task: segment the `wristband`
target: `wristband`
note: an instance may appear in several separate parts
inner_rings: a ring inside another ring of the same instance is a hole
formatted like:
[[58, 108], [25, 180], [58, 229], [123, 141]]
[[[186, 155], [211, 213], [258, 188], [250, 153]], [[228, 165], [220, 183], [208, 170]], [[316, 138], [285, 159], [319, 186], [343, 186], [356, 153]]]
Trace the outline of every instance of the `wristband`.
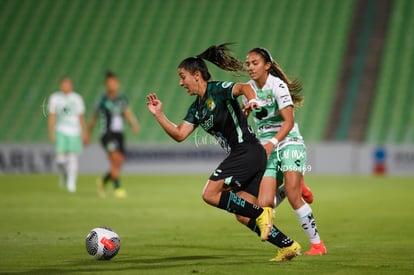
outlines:
[[248, 102], [249, 104], [254, 103], [258, 104], [258, 102], [256, 98], [252, 98], [254, 99], [250, 99]]
[[275, 145], [273, 146], [275, 146], [279, 143], [278, 138], [277, 140], [274, 136], [273, 138], [268, 141], [270, 142]]

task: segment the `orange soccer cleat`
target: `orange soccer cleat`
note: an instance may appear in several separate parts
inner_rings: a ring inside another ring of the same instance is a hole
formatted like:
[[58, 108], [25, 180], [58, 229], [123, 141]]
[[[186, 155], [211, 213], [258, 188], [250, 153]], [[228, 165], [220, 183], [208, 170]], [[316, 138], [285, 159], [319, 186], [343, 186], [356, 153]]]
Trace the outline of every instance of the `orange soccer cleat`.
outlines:
[[304, 180], [302, 178], [302, 196], [305, 202], [309, 204], [311, 204], [313, 201], [313, 194], [309, 187], [305, 184]]
[[311, 249], [309, 251], [305, 252], [305, 255], [313, 255], [311, 256], [323, 255], [327, 254], [327, 249], [323, 242], [322, 241], [318, 244], [312, 244]]

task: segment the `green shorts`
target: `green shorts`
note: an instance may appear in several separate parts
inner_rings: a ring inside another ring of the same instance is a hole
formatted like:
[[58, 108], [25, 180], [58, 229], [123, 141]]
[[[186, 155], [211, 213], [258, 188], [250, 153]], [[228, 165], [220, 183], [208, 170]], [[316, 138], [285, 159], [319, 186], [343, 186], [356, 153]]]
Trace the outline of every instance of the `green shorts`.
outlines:
[[77, 153], [77, 154], [81, 153], [82, 149], [82, 143], [81, 136], [73, 136], [67, 135], [57, 132], [56, 133], [56, 145], [55, 149], [56, 153]]
[[306, 158], [307, 160], [306, 150], [304, 145], [287, 145], [279, 150], [275, 150], [272, 152], [268, 161], [264, 177], [270, 177], [278, 179], [283, 181], [283, 176], [284, 172], [289, 171], [296, 171], [302, 173], [306, 170]]

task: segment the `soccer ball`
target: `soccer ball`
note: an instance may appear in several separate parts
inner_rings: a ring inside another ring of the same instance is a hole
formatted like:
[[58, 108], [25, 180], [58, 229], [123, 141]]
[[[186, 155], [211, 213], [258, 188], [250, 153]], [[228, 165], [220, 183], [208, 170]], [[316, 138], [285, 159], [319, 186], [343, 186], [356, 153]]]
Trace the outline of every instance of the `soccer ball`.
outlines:
[[92, 229], [89, 233], [86, 238], [86, 249], [89, 254], [98, 260], [109, 260], [115, 256], [118, 252], [121, 244], [119, 235], [114, 231], [107, 227], [99, 227]]

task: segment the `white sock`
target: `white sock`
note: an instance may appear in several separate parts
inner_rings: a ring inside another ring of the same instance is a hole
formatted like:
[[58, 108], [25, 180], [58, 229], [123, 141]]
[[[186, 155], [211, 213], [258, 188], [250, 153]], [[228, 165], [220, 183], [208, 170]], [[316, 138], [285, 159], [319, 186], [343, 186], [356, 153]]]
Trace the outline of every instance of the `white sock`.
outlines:
[[67, 165], [67, 187], [69, 192], [75, 192], [76, 190], [76, 182], [78, 170], [78, 157], [76, 154], [72, 153], [69, 153], [67, 157], [68, 160]]
[[68, 160], [66, 155], [64, 154], [57, 154], [55, 162], [56, 160], [57, 167], [59, 171], [61, 174], [60, 185], [62, 186], [66, 186], [67, 184], [67, 166]]
[[303, 206], [296, 210], [294, 210], [300, 223], [301, 223], [302, 227], [305, 231], [309, 239], [312, 244], [319, 244], [321, 240], [317, 229], [316, 222], [314, 218], [312, 213], [312, 209], [310, 207], [306, 202]]

